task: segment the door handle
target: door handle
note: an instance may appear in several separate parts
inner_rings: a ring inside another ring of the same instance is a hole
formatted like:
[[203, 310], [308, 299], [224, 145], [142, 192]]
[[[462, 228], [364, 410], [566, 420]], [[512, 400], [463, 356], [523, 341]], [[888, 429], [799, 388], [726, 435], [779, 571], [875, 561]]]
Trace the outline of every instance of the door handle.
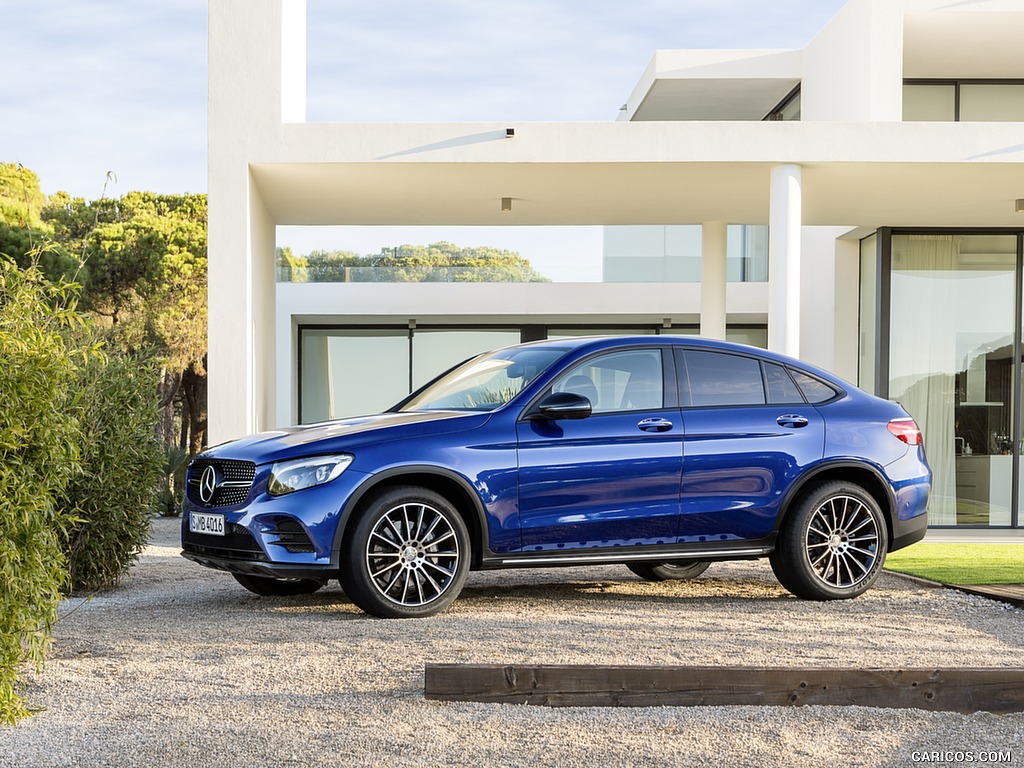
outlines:
[[780, 415], [776, 420], [780, 426], [792, 428], [800, 428], [805, 427], [809, 424], [809, 420], [807, 418], [797, 415]]
[[653, 432], [664, 432], [670, 430], [673, 426], [672, 422], [662, 418], [646, 418], [637, 423], [638, 428], [644, 431]]

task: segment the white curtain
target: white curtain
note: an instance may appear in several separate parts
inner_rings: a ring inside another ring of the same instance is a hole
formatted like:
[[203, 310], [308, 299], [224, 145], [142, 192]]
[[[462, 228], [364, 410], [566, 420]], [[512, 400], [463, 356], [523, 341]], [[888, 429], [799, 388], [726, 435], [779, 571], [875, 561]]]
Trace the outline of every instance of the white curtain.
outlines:
[[929, 510], [929, 523], [935, 525], [956, 525], [955, 425], [954, 420], [956, 357], [956, 323], [958, 240], [951, 236], [923, 235], [908, 237], [898, 253], [894, 249], [892, 272], [890, 375], [890, 397], [903, 405], [922, 430], [927, 457], [933, 472], [933, 487]]

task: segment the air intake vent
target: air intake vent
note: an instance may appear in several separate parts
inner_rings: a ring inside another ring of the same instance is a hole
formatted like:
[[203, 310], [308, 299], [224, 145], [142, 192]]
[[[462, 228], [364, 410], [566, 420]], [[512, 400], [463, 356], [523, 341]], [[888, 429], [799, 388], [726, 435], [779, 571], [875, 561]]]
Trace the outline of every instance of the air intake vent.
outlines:
[[185, 551], [219, 558], [250, 561], [267, 561], [266, 556], [251, 533], [244, 526], [233, 524], [228, 524], [225, 536], [220, 536], [197, 533], [186, 529], [183, 534], [182, 547]]
[[315, 552], [315, 548], [302, 525], [293, 519], [283, 518], [278, 520], [274, 529], [266, 530], [265, 533], [278, 536], [278, 540], [270, 543], [274, 545], [282, 546], [288, 553], [310, 553]]

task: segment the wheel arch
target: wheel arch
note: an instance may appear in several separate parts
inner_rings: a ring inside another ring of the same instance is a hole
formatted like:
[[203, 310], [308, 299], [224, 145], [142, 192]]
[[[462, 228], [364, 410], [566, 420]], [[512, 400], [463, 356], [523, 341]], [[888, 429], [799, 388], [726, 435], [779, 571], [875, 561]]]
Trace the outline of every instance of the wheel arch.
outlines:
[[895, 497], [892, 489], [880, 469], [868, 463], [850, 460], [841, 460], [819, 465], [804, 474], [792, 485], [783, 500], [780, 513], [775, 522], [774, 533], [779, 532], [794, 504], [808, 488], [821, 483], [836, 480], [851, 482], [861, 486], [875, 499], [883, 513], [887, 531], [888, 540], [892, 542], [894, 535], [894, 519], [896, 507]]
[[392, 468], [368, 477], [348, 498], [341, 512], [332, 550], [332, 566], [339, 567], [344, 542], [355, 514], [369, 494], [399, 486], [416, 486], [426, 488], [440, 494], [452, 504], [462, 517], [468, 529], [472, 549], [471, 568], [479, 567], [487, 547], [487, 528], [484, 507], [479, 497], [466, 478], [450, 470], [430, 465], [410, 465]]

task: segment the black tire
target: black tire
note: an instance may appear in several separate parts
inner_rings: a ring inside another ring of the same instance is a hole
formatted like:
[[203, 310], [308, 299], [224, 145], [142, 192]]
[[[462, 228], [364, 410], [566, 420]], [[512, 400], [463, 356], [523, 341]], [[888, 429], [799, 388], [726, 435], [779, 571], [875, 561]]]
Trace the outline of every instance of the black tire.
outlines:
[[434, 615], [449, 606], [461, 592], [468, 573], [471, 555], [468, 531], [463, 518], [449, 501], [431, 490], [413, 486], [401, 486], [388, 489], [371, 497], [363, 506], [351, 532], [346, 535], [341, 554], [340, 582], [348, 597], [365, 612], [381, 618], [416, 618]]
[[311, 594], [317, 591], [324, 586], [324, 582], [311, 579], [279, 579], [235, 573], [231, 574], [239, 584], [251, 592], [263, 596], [289, 596]]
[[645, 580], [655, 582], [670, 580], [686, 580], [695, 578], [701, 575], [710, 565], [710, 561], [698, 561], [681, 560], [673, 561], [627, 563], [627, 567], [636, 575]]
[[888, 536], [885, 518], [875, 498], [858, 484], [842, 481], [831, 481], [810, 488], [798, 499], [786, 518], [770, 560], [772, 569], [781, 584], [797, 597], [822, 601], [857, 597], [872, 586], [882, 569], [888, 549]]

